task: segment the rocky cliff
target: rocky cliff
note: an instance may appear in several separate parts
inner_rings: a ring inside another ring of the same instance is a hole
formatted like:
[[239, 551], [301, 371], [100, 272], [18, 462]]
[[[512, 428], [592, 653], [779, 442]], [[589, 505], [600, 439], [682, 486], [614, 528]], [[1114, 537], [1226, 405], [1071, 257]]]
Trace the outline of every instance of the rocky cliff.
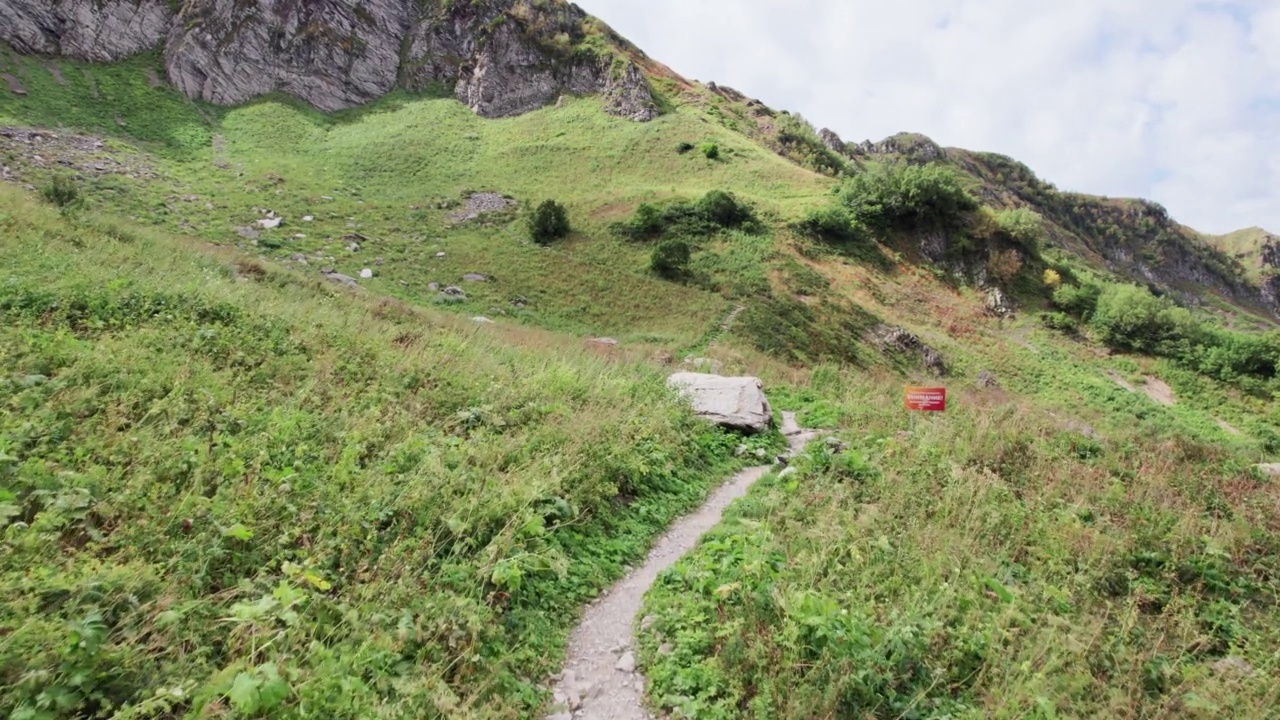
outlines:
[[646, 78], [633, 59], [634, 48], [622, 48], [613, 32], [575, 6], [556, 0], [189, 0], [177, 8], [168, 0], [6, 0], [0, 6], [0, 37], [20, 52], [63, 55], [83, 60], [108, 61], [162, 47], [169, 81], [189, 97], [220, 104], [237, 104], [268, 93], [285, 92], [328, 112], [360, 105], [396, 89], [448, 91], [483, 117], [519, 115], [552, 102], [562, 93], [604, 95], [608, 112], [644, 122], [659, 114]]
[[0, 37], [20, 52], [64, 55], [78, 59], [94, 61], [114, 61], [151, 49], [161, 44], [173, 25], [174, 12], [170, 4], [161, 0], [4, 0], [0, 5]]
[[1172, 220], [1163, 206], [1144, 200], [1101, 197], [1061, 191], [1039, 178], [1023, 164], [1002, 155], [947, 148], [943, 156], [975, 180], [974, 192], [983, 203], [998, 207], [1028, 207], [1043, 216], [1052, 243], [1126, 279], [1172, 295], [1189, 305], [1202, 303], [1206, 291], [1267, 316], [1280, 318], [1280, 303], [1258, 283], [1251, 282], [1251, 275], [1239, 260], [1210, 243], [1200, 234]]

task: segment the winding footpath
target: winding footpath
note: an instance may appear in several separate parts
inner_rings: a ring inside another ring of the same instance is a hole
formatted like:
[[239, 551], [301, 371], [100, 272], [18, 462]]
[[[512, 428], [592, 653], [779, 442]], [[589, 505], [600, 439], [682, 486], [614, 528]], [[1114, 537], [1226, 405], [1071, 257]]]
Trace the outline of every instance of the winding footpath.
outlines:
[[[695, 547], [702, 536], [720, 522], [724, 510], [735, 500], [745, 496], [753, 484], [768, 473], [773, 467], [761, 466], [743, 470], [714, 492], [702, 507], [674, 523], [653, 547], [645, 563], [589, 604], [581, 622], [572, 635], [564, 670], [555, 678], [553, 712], [546, 720], [653, 720], [643, 703], [645, 680], [636, 670], [634, 627], [645, 594], [662, 572]], [[800, 429], [793, 413], [783, 413], [783, 432], [787, 438], [792, 456], [801, 451], [819, 433]]]

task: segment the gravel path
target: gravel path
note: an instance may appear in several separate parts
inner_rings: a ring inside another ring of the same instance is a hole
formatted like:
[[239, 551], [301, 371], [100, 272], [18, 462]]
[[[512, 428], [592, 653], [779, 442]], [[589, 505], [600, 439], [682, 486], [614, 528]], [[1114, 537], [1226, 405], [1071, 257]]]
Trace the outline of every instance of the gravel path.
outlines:
[[[588, 606], [582, 621], [571, 637], [565, 668], [555, 681], [553, 712], [546, 720], [650, 720], [654, 716], [644, 708], [644, 678], [637, 672], [634, 651], [633, 623], [641, 608], [643, 597], [661, 572], [695, 547], [702, 535], [719, 523], [724, 510], [733, 501], [746, 495], [751, 486], [771, 470], [769, 466], [745, 469], [713, 493], [700, 509], [674, 523], [652, 549], [644, 565], [606, 591]], [[818, 433], [800, 429], [793, 413], [783, 413], [783, 430], [794, 456]]]

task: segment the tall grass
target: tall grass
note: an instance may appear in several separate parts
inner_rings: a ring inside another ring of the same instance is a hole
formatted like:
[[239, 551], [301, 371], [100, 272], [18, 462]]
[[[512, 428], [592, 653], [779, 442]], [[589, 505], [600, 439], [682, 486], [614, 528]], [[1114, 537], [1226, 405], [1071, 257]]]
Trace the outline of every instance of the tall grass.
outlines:
[[0, 715], [15, 717], [145, 717], [214, 714], [283, 717], [524, 717], [546, 699], [539, 683], [554, 667], [577, 608], [642, 554], [652, 536], [731, 467], [734, 440], [694, 420], [665, 390], [659, 375], [642, 366], [599, 359], [570, 345], [521, 349], [482, 328], [403, 305], [378, 301], [128, 225], [60, 215], [14, 190], [0, 188], [0, 317]]
[[1280, 578], [1279, 487], [1229, 450], [1183, 436], [1165, 440], [1122, 429], [1096, 440], [1010, 396], [958, 393], [951, 412], [908, 424], [892, 390], [862, 377], [843, 375], [822, 387], [820, 409], [798, 398], [780, 400], [837, 421], [852, 448], [834, 455], [819, 443], [796, 465], [797, 473], [764, 480], [699, 549], [661, 578], [647, 600], [648, 627], [640, 643], [655, 702], [683, 716], [705, 718], [841, 717], [860, 718], [943, 717], [1271, 717], [1279, 697], [1275, 684]]

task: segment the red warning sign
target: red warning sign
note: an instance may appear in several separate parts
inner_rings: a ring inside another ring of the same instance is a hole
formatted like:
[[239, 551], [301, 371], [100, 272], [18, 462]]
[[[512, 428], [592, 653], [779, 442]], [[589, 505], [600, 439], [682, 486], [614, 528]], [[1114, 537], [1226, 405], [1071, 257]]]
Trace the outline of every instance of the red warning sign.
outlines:
[[923, 412], [942, 412], [946, 410], [947, 393], [946, 388], [906, 387], [904, 394], [904, 403], [907, 410]]

